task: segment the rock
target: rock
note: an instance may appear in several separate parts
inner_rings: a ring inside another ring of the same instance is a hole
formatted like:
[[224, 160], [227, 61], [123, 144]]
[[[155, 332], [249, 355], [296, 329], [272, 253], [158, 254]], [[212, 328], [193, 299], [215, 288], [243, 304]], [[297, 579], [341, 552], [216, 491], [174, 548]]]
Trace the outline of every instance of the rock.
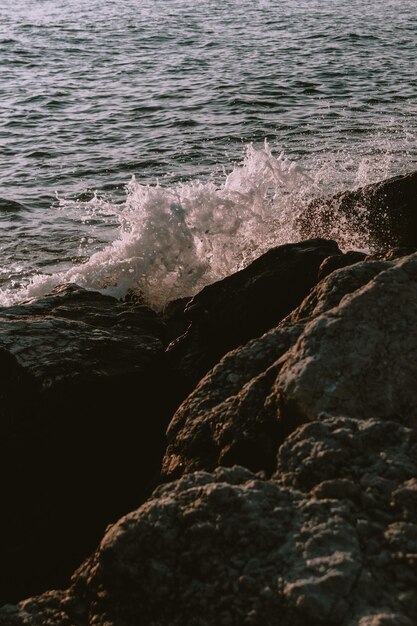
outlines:
[[414, 487], [413, 476], [417, 476], [417, 432], [395, 422], [379, 420], [374, 418], [365, 420], [342, 417], [335, 418], [322, 413], [320, 420], [303, 425], [290, 435], [278, 450], [277, 467], [274, 477], [286, 486], [309, 494], [313, 490], [317, 497], [321, 496], [342, 499], [349, 498], [359, 503], [359, 497], [363, 490], [376, 502], [382, 511], [397, 510], [403, 520], [407, 518], [409, 507], [400, 505], [403, 498], [399, 493], [413, 492]]
[[323, 261], [319, 269], [318, 278], [319, 281], [327, 276], [337, 269], [343, 268], [356, 263], [362, 261], [366, 259], [366, 254], [358, 251], [349, 251], [344, 254], [340, 255], [340, 254], [328, 257]]
[[[292, 394], [284, 403], [284, 377], [280, 374], [282, 367], [286, 373], [294, 353], [294, 363], [298, 363], [298, 338], [307, 336], [313, 322], [319, 325], [329, 311], [338, 312], [348, 294], [359, 292], [376, 277], [392, 267], [394, 262], [370, 260], [335, 271], [318, 284], [296, 310], [284, 319], [279, 326], [226, 355], [215, 368], [207, 374], [195, 390], [179, 408], [173, 418], [167, 432], [167, 447], [162, 468], [164, 479], [177, 477], [186, 472], [201, 470], [211, 471], [219, 465], [243, 465], [254, 471], [264, 471], [268, 476], [274, 471], [278, 446], [296, 426], [316, 416], [327, 407], [314, 407], [308, 416], [291, 404]], [[300, 386], [305, 393], [320, 396], [329, 377], [336, 377], [341, 370], [347, 378], [355, 369], [356, 345], [338, 349], [339, 336], [336, 331], [329, 342], [325, 360], [320, 360], [322, 340], [327, 345], [324, 337], [315, 345], [316, 355], [323, 368], [328, 366], [329, 359], [340, 359], [345, 365], [339, 364], [336, 371], [322, 371], [314, 380], [315, 388]], [[363, 313], [368, 325], [364, 324], [360, 348], [366, 351], [366, 332], [372, 333], [373, 320], [369, 311]], [[357, 393], [362, 386], [356, 381], [355, 396], [359, 406], [362, 396]], [[387, 315], [384, 310], [375, 321], [376, 328]], [[402, 315], [393, 301], [391, 305], [393, 315]], [[361, 324], [355, 320], [352, 341]], [[381, 301], [381, 307], [388, 306], [388, 302]], [[310, 400], [306, 394], [305, 403], [309, 406]], [[295, 385], [300, 372], [294, 374]], [[306, 340], [300, 338], [299, 343], [303, 346]], [[327, 396], [321, 398], [324, 405]]]
[[[414, 383], [417, 372], [417, 254], [400, 257], [394, 252], [337, 269], [321, 280], [295, 310], [290, 311], [275, 328], [226, 354], [179, 407], [167, 431], [168, 445], [163, 464], [163, 477], [172, 481], [157, 488], [147, 501], [109, 528], [96, 551], [75, 573], [68, 591], [53, 591], [0, 610], [0, 626], [137, 626], [216, 626], [220, 625], [287, 626], [411, 626], [417, 623], [417, 397]], [[41, 384], [43, 371], [32, 358], [27, 372], [11, 341], [0, 351], [4, 375], [4, 406], [9, 410], [13, 403], [8, 400], [22, 388], [43, 407], [57, 406], [57, 395]], [[58, 562], [70, 531], [89, 523], [90, 503], [71, 498], [66, 513], [71, 525], [64, 529], [65, 542], [55, 542]], [[125, 448], [102, 474], [109, 480], [115, 470], [121, 483], [127, 473], [129, 489], [139, 475], [130, 468], [123, 476], [117, 465], [124, 462]], [[147, 379], [147, 387], [139, 387], [140, 376], [132, 387], [143, 403], [151, 388], [154, 399], [160, 385]], [[77, 383], [65, 377], [60, 388], [76, 397]], [[137, 461], [132, 449], [140, 441], [129, 432], [128, 443], [133, 440], [126, 462]], [[23, 502], [15, 519], [20, 523], [33, 502]], [[158, 319], [146, 312], [153, 329], [153, 341], [160, 327]], [[61, 382], [48, 375], [52, 388]], [[38, 433], [42, 413], [36, 408]], [[10, 560], [4, 569], [7, 574], [14, 565]], [[180, 325], [176, 305], [172, 314]], [[20, 409], [16, 416], [32, 415]], [[113, 503], [117, 488], [108, 495]], [[85, 360], [89, 353], [78, 350]]]
[[168, 344], [184, 334], [190, 325], [190, 321], [187, 314], [184, 312], [186, 307], [192, 298], [190, 297], [184, 297], [172, 301], [167, 304], [162, 313], [164, 322], [167, 330], [166, 336]]
[[[354, 417], [369, 415], [417, 426], [417, 394], [414, 382], [417, 376], [417, 334], [415, 323], [417, 312], [417, 253], [391, 262], [389, 267], [375, 276], [370, 282], [343, 298], [339, 305], [307, 322], [303, 332], [289, 352], [274, 387], [274, 393], [278, 396], [281, 414], [296, 415], [298, 420], [314, 420], [322, 411]], [[356, 266], [347, 269], [351, 274]]]
[[[186, 626], [251, 625], [377, 626], [417, 624], [417, 394], [414, 383], [417, 373], [417, 262], [414, 214], [416, 173], [310, 205], [302, 227], [309, 231], [308, 219], [319, 219], [324, 235], [332, 234], [336, 214], [350, 229], [364, 212], [367, 241], [375, 252], [371, 257], [355, 251], [343, 255], [334, 241], [314, 240], [278, 247], [233, 276], [208, 287], [192, 298], [174, 302], [159, 316], [133, 297], [123, 302], [72, 286], [59, 287], [46, 297], [0, 310], [0, 398], [2, 515], [0, 525], [2, 572], [0, 601], [14, 602], [28, 595], [33, 598], [0, 609], [0, 626]], [[164, 446], [163, 432], [172, 407], [205, 376], [177, 410], [169, 426], [161, 479], [167, 481], [146, 500], [157, 480]], [[68, 590], [37, 593], [68, 584], [69, 573], [93, 552], [74, 574]], [[98, 548], [94, 550], [107, 525], [134, 508], [107, 530]], [[382, 249], [387, 242], [398, 247], [388, 252]]]
[[163, 479], [169, 479], [200, 469], [211, 471], [219, 465], [241, 464], [255, 471], [264, 471], [269, 475], [274, 471], [278, 444], [289, 432], [277, 419], [275, 403], [271, 397], [272, 388], [281, 365], [280, 357], [285, 354], [304, 327], [295, 325], [289, 329], [275, 329], [226, 355], [215, 368], [206, 375], [196, 389], [184, 402], [175, 414], [167, 431], [167, 446], [162, 467]]
[[[148, 307], [118, 303], [115, 299], [72, 286], [55, 288], [49, 296], [0, 310], [0, 424], [2, 437], [1, 468], [2, 513], [0, 525], [0, 552], [2, 556], [2, 573], [0, 601], [18, 600], [51, 587], [66, 585], [73, 570], [95, 546], [106, 525], [139, 504], [158, 469], [163, 449], [163, 433], [166, 423], [166, 397], [169, 393], [161, 337], [165, 331], [158, 317]], [[165, 385], [165, 398], [159, 390]]]
[[301, 322], [305, 323], [334, 308], [339, 306], [344, 297], [357, 291], [366, 285], [380, 273], [390, 268], [391, 264], [385, 260], [372, 260], [355, 264], [333, 272], [329, 277], [317, 284], [316, 288], [312, 290], [299, 307], [292, 312], [285, 320], [285, 326]]
[[[271, 250], [237, 273], [206, 287], [185, 305], [184, 313], [188, 328], [183, 326], [183, 334], [169, 345], [168, 354], [173, 370], [176, 374], [179, 401], [189, 394], [207, 371], [216, 364], [225, 353], [275, 326], [300, 303], [317, 281], [320, 265], [328, 256], [343, 255], [335, 242], [316, 239], [295, 244], [284, 245]], [[177, 317], [170, 311], [168, 317], [173, 319], [175, 328], [179, 328]], [[182, 302], [174, 307], [175, 312]]]
[[303, 626], [371, 626], [416, 624], [417, 612], [416, 525], [394, 498], [402, 484], [408, 490], [416, 473], [417, 433], [396, 423], [376, 419], [358, 420], [322, 415], [321, 421], [299, 427], [279, 450], [278, 472], [272, 480], [265, 480], [240, 467], [216, 469], [214, 473], [196, 472], [157, 489], [146, 503], [109, 528], [97, 551], [76, 573], [68, 592], [52, 592], [0, 610], [0, 626], [65, 626], [95, 624], [99, 626], [135, 626], [140, 623], [162, 626], [212, 626], [236, 624]]
[[302, 239], [319, 235], [326, 238], [335, 239], [351, 248], [356, 237], [359, 247], [365, 246], [378, 250], [393, 247], [408, 247], [417, 248], [417, 171], [409, 174], [394, 177], [387, 180], [351, 191], [340, 193], [330, 198], [314, 200], [298, 219]]

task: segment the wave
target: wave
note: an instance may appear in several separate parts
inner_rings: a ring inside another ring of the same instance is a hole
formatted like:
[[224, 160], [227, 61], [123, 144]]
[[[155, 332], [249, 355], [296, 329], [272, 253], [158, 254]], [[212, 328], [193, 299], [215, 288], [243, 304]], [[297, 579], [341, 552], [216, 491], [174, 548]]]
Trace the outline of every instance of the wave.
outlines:
[[[331, 191], [339, 191], [343, 186], [343, 176], [338, 175], [339, 187], [335, 186], [330, 168], [317, 165], [308, 171], [282, 153], [275, 156], [266, 140], [262, 148], [247, 146], [244, 159], [218, 185], [215, 181], [179, 183], [171, 186], [140, 184], [134, 176], [126, 188], [126, 200], [121, 204], [114, 204], [96, 197], [86, 203], [78, 202], [77, 207], [84, 210], [84, 219], [91, 219], [93, 215], [108, 215], [119, 224], [116, 238], [81, 264], [74, 265], [67, 270], [48, 275], [36, 275], [26, 287], [17, 291], [3, 290], [0, 294], [0, 303], [4, 305], [45, 294], [58, 284], [70, 282], [121, 298], [131, 291], [141, 294], [146, 302], [158, 310], [173, 299], [194, 294], [206, 285], [242, 268], [255, 258], [273, 246], [297, 241], [301, 238], [297, 227], [298, 217], [310, 200]], [[360, 231], [352, 232], [348, 224], [335, 222], [335, 237], [343, 247], [366, 248], [366, 233]], [[371, 169], [376, 165], [364, 159], [356, 164], [354, 186], [369, 182]], [[61, 199], [61, 208], [68, 209], [75, 204]], [[386, 174], [381, 158], [377, 174]]]

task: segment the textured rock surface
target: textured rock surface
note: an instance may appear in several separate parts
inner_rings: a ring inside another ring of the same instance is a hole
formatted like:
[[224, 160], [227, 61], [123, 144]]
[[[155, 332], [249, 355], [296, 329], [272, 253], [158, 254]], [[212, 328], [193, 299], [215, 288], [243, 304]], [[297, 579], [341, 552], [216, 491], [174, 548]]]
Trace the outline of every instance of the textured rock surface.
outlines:
[[[194, 298], [173, 303], [165, 312], [164, 321], [134, 299], [124, 303], [74, 286], [59, 287], [48, 296], [8, 308], [0, 309], [0, 420], [3, 438], [3, 451], [0, 463], [3, 478], [2, 485], [7, 511], [0, 524], [6, 570], [1, 586], [0, 601], [18, 599], [49, 587], [63, 585], [69, 573], [94, 546], [106, 524], [137, 505], [158, 471], [164, 443], [162, 433], [172, 409], [210, 366], [233, 345], [237, 344], [273, 325], [298, 304], [316, 281], [320, 265], [328, 256], [344, 258], [334, 242], [316, 240], [273, 249], [241, 272], [209, 287]], [[268, 421], [258, 451], [248, 447], [248, 465], [256, 469], [261, 465], [257, 458], [270, 438]], [[164, 344], [188, 327], [187, 332], [164, 355]], [[227, 454], [230, 463], [238, 451], [233, 443]], [[68, 536], [66, 554], [60, 554], [61, 539]], [[246, 445], [245, 435], [238, 448]], [[275, 447], [269, 452], [275, 458]]]
[[163, 399], [158, 391], [164, 378], [162, 327], [154, 313], [145, 307], [119, 303], [114, 299], [73, 287], [58, 288], [47, 297], [20, 305], [0, 310], [0, 421], [2, 449], [0, 457], [2, 506], [0, 526], [0, 549], [2, 564], [0, 600], [18, 599], [53, 586], [65, 584], [73, 570], [96, 544], [107, 524], [140, 503], [141, 493], [157, 471], [162, 452], [164, 421]]
[[378, 249], [406, 246], [417, 247], [417, 172], [396, 177], [352, 191], [345, 192], [328, 199], [319, 199], [310, 204], [300, 217], [301, 236], [306, 238], [318, 233], [324, 237], [341, 239], [345, 236], [347, 245], [352, 246], [353, 232], [358, 233], [358, 243], [366, 242], [371, 248]]
[[[205, 288], [185, 305], [184, 315], [188, 322], [188, 329], [169, 346], [168, 354], [177, 377], [180, 400], [193, 390], [203, 375], [217, 363], [224, 354], [275, 326], [302, 301], [317, 282], [320, 265], [329, 256], [343, 256], [335, 242], [315, 239], [295, 244], [289, 244], [272, 249], [239, 272]], [[175, 325], [176, 319], [174, 314], [173, 319]]]
[[[164, 477], [173, 481], [157, 488], [146, 502], [109, 528], [95, 553], [75, 573], [68, 591], [52, 591], [0, 610], [0, 626], [277, 626], [414, 626], [417, 622], [417, 395], [415, 383], [417, 375], [417, 253], [402, 257], [399, 250], [362, 261], [362, 255], [329, 255], [317, 269], [323, 278], [296, 309], [288, 313], [278, 326], [227, 354], [205, 377], [177, 411], [168, 429], [168, 445], [163, 464]], [[2, 429], [7, 433], [3, 474], [14, 461], [19, 483], [30, 488], [13, 491], [4, 480], [5, 500], [16, 506], [14, 524], [1, 528], [6, 557], [4, 588], [15, 577], [24, 580], [28, 546], [6, 545], [11, 536], [26, 537], [28, 518], [39, 550], [31, 549], [32, 573], [43, 568], [44, 543], [56, 548], [56, 564], [79, 541], [78, 528], [89, 526], [106, 494], [113, 507], [119, 490], [141, 489], [137, 462], [148, 443], [136, 426], [117, 439], [122, 415], [124, 428], [133, 419], [126, 410], [118, 410], [113, 398], [120, 402], [119, 371], [127, 364], [122, 356], [113, 370], [115, 359], [106, 347], [95, 366], [84, 325], [96, 327], [107, 346], [108, 337], [98, 317], [86, 307], [81, 323], [65, 306], [52, 307], [46, 318], [63, 329], [67, 323], [81, 324], [78, 344], [63, 346], [63, 369], [42, 365], [44, 340], [37, 343], [38, 321], [34, 304], [27, 321], [36, 332], [32, 333], [19, 326], [20, 310], [0, 318], [0, 365], [2, 369]], [[119, 337], [122, 352], [140, 357], [143, 346], [150, 346], [150, 360], [136, 363], [126, 379], [130, 394], [140, 395], [140, 406], [154, 410], [153, 400], [165, 401], [151, 372], [161, 371], [162, 349], [160, 338], [168, 336], [158, 320], [145, 308], [119, 304], [129, 308], [129, 326], [137, 329], [137, 346], [133, 346], [117, 323], [109, 336]], [[50, 432], [75, 412], [64, 407], [76, 398], [81, 411], [67, 432], [71, 443], [63, 460], [51, 450]], [[95, 474], [88, 462], [96, 462], [97, 421], [83, 445], [75, 444], [87, 417], [98, 409], [97, 415], [106, 415], [106, 426], [98, 447], [101, 464]], [[106, 400], [98, 407], [80, 402], [84, 390], [93, 386]], [[172, 334], [183, 327], [182, 302], [177, 302], [166, 317], [172, 320]], [[63, 501], [48, 519], [47, 490]], [[44, 362], [60, 365], [62, 359], [50, 349]], [[12, 400], [24, 388], [17, 413], [11, 414]], [[15, 350], [20, 331], [29, 352]], [[34, 435], [21, 451], [21, 432]], [[51, 519], [47, 535], [39, 520]], [[97, 484], [81, 481], [82, 475], [95, 477]], [[63, 471], [51, 476], [51, 465]], [[78, 492], [73, 493], [74, 471]], [[146, 434], [149, 424], [142, 412]], [[79, 291], [68, 291], [69, 300]]]
[[417, 373], [417, 331], [415, 325], [417, 314], [417, 255], [411, 255], [393, 262], [389, 268], [379, 274], [363, 287], [344, 297], [341, 304], [307, 323], [302, 334], [289, 352], [274, 389], [279, 399], [281, 411], [297, 415], [297, 419], [312, 420], [323, 411], [355, 417], [367, 415], [400, 421], [417, 426], [417, 394], [415, 384]]
[[285, 426], [277, 418], [276, 401], [271, 395], [275, 380], [282, 363], [279, 359], [289, 349], [303, 329], [302, 325], [295, 325], [290, 328], [273, 330], [225, 356], [217, 366], [211, 370], [175, 413], [167, 432], [167, 449], [164, 457], [162, 470], [164, 478], [173, 478], [185, 473], [202, 469], [210, 471], [219, 465], [241, 464], [255, 471], [263, 470], [270, 474], [274, 470], [277, 447], [287, 433]]
[[321, 411], [330, 411], [359, 417], [369, 415], [410, 421], [417, 406], [417, 394], [411, 381], [417, 376], [417, 336], [413, 321], [417, 313], [417, 254], [402, 259], [365, 261], [336, 271], [320, 282], [299, 307], [276, 328], [230, 353], [209, 373], [176, 412], [167, 432], [168, 444], [163, 463], [163, 476], [172, 478], [186, 472], [204, 469], [210, 471], [219, 465], [243, 465], [254, 471], [263, 470], [269, 474], [274, 470], [277, 447], [296, 426], [306, 421], [315, 419]]
[[109, 529], [95, 555], [75, 575], [72, 588], [66, 593], [52, 593], [0, 611], [0, 626], [88, 626], [135, 626], [142, 623], [152, 626], [285, 625], [341, 626], [412, 625], [417, 618], [417, 569], [416, 480], [417, 438], [415, 432], [398, 424], [375, 419], [359, 420], [321, 415], [321, 420], [299, 428], [280, 448], [277, 476], [268, 482], [240, 467], [218, 469], [212, 474], [197, 472], [156, 490], [150, 500]]

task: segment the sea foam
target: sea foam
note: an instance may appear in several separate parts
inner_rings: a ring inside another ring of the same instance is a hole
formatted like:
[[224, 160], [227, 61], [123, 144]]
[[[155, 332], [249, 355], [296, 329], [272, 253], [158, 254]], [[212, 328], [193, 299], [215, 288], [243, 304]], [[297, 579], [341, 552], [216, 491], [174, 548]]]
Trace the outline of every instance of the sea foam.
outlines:
[[[118, 224], [115, 238], [83, 263], [74, 264], [69, 269], [51, 274], [37, 274], [23, 289], [0, 292], [0, 304], [7, 305], [17, 301], [43, 295], [59, 284], [72, 282], [88, 289], [96, 290], [121, 298], [129, 291], [139, 292], [152, 307], [159, 309], [172, 299], [192, 295], [206, 285], [242, 268], [255, 258], [273, 246], [298, 241], [300, 237], [297, 227], [297, 218], [311, 198], [340, 190], [332, 181], [331, 168], [319, 167], [305, 169], [282, 152], [275, 156], [266, 140], [262, 147], [247, 146], [244, 159], [219, 183], [212, 180], [165, 185], [142, 185], [133, 177], [127, 186], [125, 203], [115, 204], [96, 197], [88, 202], [76, 204], [85, 220], [105, 214]], [[334, 236], [342, 247], [366, 248], [366, 231], [352, 232], [348, 224], [335, 217]], [[355, 186], [369, 181], [368, 163], [364, 160], [357, 163]], [[61, 199], [61, 210], [68, 210], [75, 204]]]

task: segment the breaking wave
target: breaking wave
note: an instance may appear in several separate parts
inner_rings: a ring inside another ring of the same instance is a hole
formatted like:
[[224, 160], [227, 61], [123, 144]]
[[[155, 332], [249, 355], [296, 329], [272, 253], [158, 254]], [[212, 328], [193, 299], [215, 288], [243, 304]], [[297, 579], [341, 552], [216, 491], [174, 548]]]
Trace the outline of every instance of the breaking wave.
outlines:
[[[315, 169], [302, 167], [282, 152], [275, 157], [267, 141], [261, 149], [249, 144], [244, 158], [219, 184], [214, 181], [181, 183], [169, 186], [140, 184], [134, 177], [126, 187], [126, 200], [119, 205], [95, 196], [90, 202], [72, 202], [60, 199], [61, 208], [68, 211], [75, 206], [85, 220], [106, 215], [118, 224], [115, 239], [93, 254], [85, 261], [60, 272], [35, 275], [27, 286], [20, 290], [0, 292], [0, 303], [5, 304], [45, 294], [58, 284], [70, 282], [121, 298], [131, 291], [139, 293], [153, 308], [162, 308], [169, 300], [194, 294], [204, 286], [240, 269], [272, 246], [298, 241], [297, 217], [311, 199], [343, 188], [344, 180], [339, 171], [337, 187], [329, 169], [315, 163]], [[379, 177], [389, 174], [389, 162], [379, 159], [378, 165], [365, 159], [356, 163], [354, 181], [344, 158], [345, 167], [351, 186], [358, 186], [370, 181], [370, 169]], [[349, 232], [349, 224], [335, 221], [335, 237], [343, 247], [366, 248], [366, 232]]]

